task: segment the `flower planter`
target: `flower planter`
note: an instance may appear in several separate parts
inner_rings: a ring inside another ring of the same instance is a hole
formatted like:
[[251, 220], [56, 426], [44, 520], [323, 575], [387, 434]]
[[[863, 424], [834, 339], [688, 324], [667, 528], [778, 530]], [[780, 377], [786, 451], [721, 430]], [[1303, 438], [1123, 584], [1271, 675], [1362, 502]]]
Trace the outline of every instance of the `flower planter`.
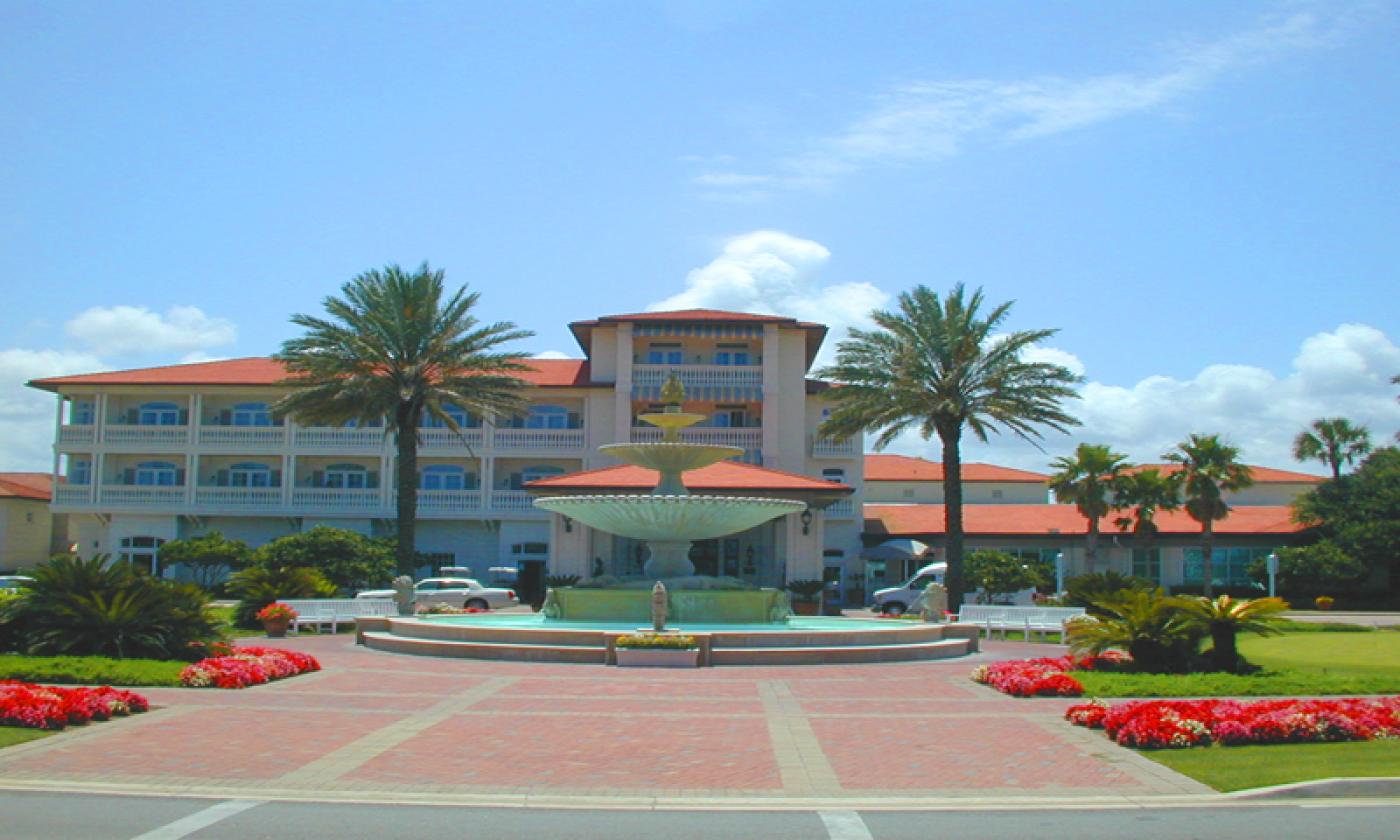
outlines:
[[802, 616], [817, 616], [820, 612], [820, 602], [816, 601], [792, 601], [792, 609], [794, 614]]
[[264, 619], [263, 624], [266, 634], [270, 638], [281, 638], [285, 637], [290, 625], [291, 620], [290, 617], [281, 617], [277, 618]]
[[624, 667], [648, 667], [691, 668], [698, 667], [700, 651], [696, 648], [685, 649], [649, 648], [633, 648], [617, 647], [616, 652], [616, 665]]

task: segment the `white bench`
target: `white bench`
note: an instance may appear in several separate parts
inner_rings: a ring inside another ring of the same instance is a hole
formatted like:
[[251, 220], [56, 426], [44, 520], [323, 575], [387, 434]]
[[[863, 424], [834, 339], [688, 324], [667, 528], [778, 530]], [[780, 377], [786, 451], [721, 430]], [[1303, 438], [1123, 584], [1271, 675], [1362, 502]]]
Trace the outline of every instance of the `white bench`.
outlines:
[[1026, 634], [1026, 640], [1030, 641], [1032, 633], [1039, 632], [1043, 637], [1050, 632], [1064, 632], [1068, 622], [1086, 615], [1085, 609], [1076, 607], [1052, 607], [985, 605], [973, 605], [963, 604], [956, 618], [959, 623], [971, 624], [986, 629], [988, 639], [994, 630], [1000, 630], [1004, 639], [1007, 630], [1023, 630]]
[[352, 622], [361, 617], [397, 616], [397, 604], [391, 599], [368, 599], [291, 599], [278, 601], [287, 605], [297, 612], [297, 618], [293, 619], [289, 629], [294, 635], [304, 626], [314, 626], [318, 628], [328, 628], [333, 633], [337, 632], [337, 624]]

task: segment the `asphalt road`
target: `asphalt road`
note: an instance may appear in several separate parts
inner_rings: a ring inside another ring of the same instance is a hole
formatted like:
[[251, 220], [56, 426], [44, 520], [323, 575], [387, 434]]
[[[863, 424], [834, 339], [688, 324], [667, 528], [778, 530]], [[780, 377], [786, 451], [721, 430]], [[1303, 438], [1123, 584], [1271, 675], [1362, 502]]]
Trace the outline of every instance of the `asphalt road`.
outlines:
[[7, 840], [176, 840], [187, 838], [346, 840], [350, 838], [540, 838], [544, 840], [696, 840], [703, 838], [785, 840], [927, 840], [931, 838], [1031, 838], [1035, 840], [1114, 838], [1137, 840], [1238, 837], [1299, 838], [1338, 840], [1400, 836], [1400, 803], [1335, 800], [1300, 803], [1233, 804], [1207, 807], [1037, 811], [831, 812], [639, 811], [515, 809], [130, 797], [0, 791], [0, 838]]

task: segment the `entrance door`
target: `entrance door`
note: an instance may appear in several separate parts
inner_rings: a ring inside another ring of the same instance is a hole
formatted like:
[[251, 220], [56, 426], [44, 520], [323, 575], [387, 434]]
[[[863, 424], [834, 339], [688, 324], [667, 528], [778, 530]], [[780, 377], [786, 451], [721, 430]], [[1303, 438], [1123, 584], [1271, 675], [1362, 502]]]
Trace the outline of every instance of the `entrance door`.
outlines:
[[695, 575], [719, 576], [719, 540], [715, 539], [694, 542], [690, 551], [689, 557], [695, 568]]
[[844, 605], [845, 601], [843, 566], [838, 562], [828, 562], [823, 568], [823, 580], [826, 585], [824, 591], [824, 603], [835, 606]]
[[521, 560], [519, 564], [519, 571], [515, 587], [519, 598], [522, 603], [535, 604], [542, 604], [545, 596], [544, 578], [546, 562], [542, 560]]

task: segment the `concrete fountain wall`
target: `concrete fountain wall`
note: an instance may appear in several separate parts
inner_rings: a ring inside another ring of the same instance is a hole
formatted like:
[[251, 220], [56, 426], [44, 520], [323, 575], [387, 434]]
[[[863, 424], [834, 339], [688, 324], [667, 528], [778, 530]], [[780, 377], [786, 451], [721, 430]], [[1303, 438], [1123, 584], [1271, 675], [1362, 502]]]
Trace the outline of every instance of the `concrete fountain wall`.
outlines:
[[[732, 624], [772, 623], [785, 621], [790, 609], [789, 597], [786, 592], [770, 589], [757, 590], [667, 590], [669, 622]], [[651, 591], [647, 589], [615, 589], [552, 588], [541, 611], [549, 618], [582, 621], [633, 621], [648, 625], [651, 620]]]

